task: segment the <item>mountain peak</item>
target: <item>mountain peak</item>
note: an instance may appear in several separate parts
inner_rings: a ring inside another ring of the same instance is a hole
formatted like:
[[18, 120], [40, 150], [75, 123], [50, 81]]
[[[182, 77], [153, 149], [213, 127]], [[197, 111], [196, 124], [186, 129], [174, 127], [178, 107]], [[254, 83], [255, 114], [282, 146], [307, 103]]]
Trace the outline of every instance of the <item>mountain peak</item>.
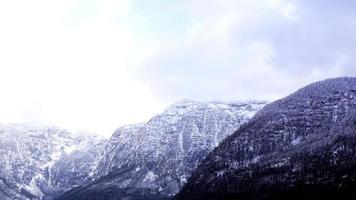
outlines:
[[265, 105], [259, 104], [241, 104], [239, 106], [221, 103], [217, 104], [213, 103], [206, 103], [188, 100], [181, 100], [168, 107], [164, 112], [155, 116], [145, 124], [138, 126], [125, 126], [118, 129], [109, 141], [101, 158], [97, 170], [97, 177], [101, 177], [100, 181], [91, 183], [80, 187], [80, 194], [75, 190], [68, 192], [69, 196], [64, 195], [63, 199], [78, 199], [80, 196], [84, 197], [89, 188], [115, 187], [124, 188], [148, 188], [158, 192], [167, 196], [177, 193], [190, 176], [197, 166], [211, 150], [215, 148], [219, 142], [234, 132], [240, 125], [249, 120], [251, 116]]
[[355, 136], [356, 106], [356, 78], [339, 78], [329, 79], [311, 84], [284, 98], [276, 101], [266, 106], [238, 130], [220, 144], [214, 151], [209, 154], [190, 179], [176, 199], [298, 199], [315, 199], [315, 197], [341, 197], [348, 200], [354, 194], [356, 167], [356, 140]]

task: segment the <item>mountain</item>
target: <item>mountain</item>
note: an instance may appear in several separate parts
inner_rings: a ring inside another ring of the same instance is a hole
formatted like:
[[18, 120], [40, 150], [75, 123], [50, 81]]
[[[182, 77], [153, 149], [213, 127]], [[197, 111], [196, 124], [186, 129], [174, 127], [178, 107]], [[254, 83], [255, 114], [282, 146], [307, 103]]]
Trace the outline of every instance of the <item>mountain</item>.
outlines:
[[57, 195], [66, 191], [71, 188], [84, 182], [90, 178], [91, 169], [96, 164], [89, 162], [103, 150], [104, 140], [96, 136], [91, 136], [87, 134], [74, 134], [64, 129], [48, 126], [34, 126], [23, 124], [8, 124], [6, 125], [0, 125], [0, 152], [1, 156], [0, 163], [0, 196], [2, 200], [23, 199], [51, 199]]
[[336, 78], [314, 83], [305, 87], [287, 97], [272, 103], [266, 106], [236, 132], [226, 139], [215, 149], [206, 158], [191, 177], [180, 193], [175, 198], [176, 200], [217, 199], [356, 199], [356, 78]]
[[[247, 121], [259, 110], [267, 103], [261, 102], [247, 102], [225, 103], [216, 102], [206, 103], [184, 100], [174, 104], [166, 109], [163, 113], [155, 116], [146, 123], [121, 127], [115, 132], [108, 142], [100, 158], [95, 173], [96, 180], [88, 184], [85, 184], [70, 191], [63, 195], [60, 199], [67, 200], [74, 199], [78, 200], [83, 199], [159, 199], [176, 194], [186, 182], [190, 175], [206, 155], [220, 143], [226, 137], [236, 131], [239, 126]], [[135, 194], [141, 193], [145, 196]], [[131, 191], [127, 195], [126, 191]]]

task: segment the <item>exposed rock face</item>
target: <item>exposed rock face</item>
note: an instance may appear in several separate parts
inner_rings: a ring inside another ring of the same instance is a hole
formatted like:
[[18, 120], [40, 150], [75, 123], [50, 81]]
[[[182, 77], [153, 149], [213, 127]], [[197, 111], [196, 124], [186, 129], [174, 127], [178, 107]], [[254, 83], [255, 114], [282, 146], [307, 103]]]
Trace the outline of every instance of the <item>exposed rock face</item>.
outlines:
[[195, 199], [321, 199], [325, 198], [356, 199], [356, 175], [356, 78], [338, 78], [315, 83], [308, 86], [285, 98], [268, 105], [254, 116], [248, 123], [244, 125], [236, 132], [225, 140], [211, 153], [205, 159], [182, 190], [175, 198], [184, 200]]
[[[120, 199], [119, 195], [109, 197], [101, 195], [103, 189], [114, 188], [122, 189], [129, 188], [154, 191], [154, 196], [169, 196], [178, 192], [204, 157], [222, 141], [226, 137], [236, 131], [239, 126], [248, 120], [267, 103], [261, 102], [227, 103], [203, 103], [191, 101], [181, 101], [169, 107], [161, 114], [154, 117], [147, 123], [127, 126], [118, 129], [113, 135], [107, 145], [98, 165], [96, 172], [96, 177], [100, 177], [98, 180], [71, 191], [62, 197], [62, 199], [87, 199], [90, 193], [92, 198], [103, 199]], [[131, 197], [134, 199], [140, 199], [137, 197]]]
[[61, 158], [56, 161], [51, 168], [51, 172], [52, 176], [51, 180], [50, 187], [61, 194], [65, 192], [74, 187], [79, 186], [94, 179], [93, 172], [98, 162], [98, 158], [100, 154], [104, 149], [106, 142], [106, 140], [99, 138], [95, 136], [91, 137], [87, 135], [84, 135], [85, 139], [82, 138], [79, 143], [77, 143], [70, 153], [62, 154]]
[[55, 127], [50, 127], [32, 126], [21, 124], [12, 124], [10, 125], [0, 125], [0, 152], [1, 156], [0, 163], [0, 199], [5, 200], [20, 199], [50, 199], [57, 194], [65, 191], [83, 182], [89, 177], [91, 170], [91, 162], [87, 163], [85, 159], [87, 157], [91, 158], [100, 152], [100, 144], [103, 144], [103, 140], [97, 137], [77, 134], [72, 134], [65, 130]]

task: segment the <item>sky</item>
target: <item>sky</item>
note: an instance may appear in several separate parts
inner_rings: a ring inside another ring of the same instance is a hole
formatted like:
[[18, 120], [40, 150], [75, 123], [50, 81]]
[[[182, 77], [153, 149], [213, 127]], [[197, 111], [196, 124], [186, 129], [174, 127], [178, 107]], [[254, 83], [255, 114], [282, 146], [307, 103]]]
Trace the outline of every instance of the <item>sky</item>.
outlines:
[[153, 115], [162, 112], [165, 107], [181, 99], [188, 99], [201, 101], [274, 100], [285, 96], [309, 83], [333, 77], [356, 75], [356, 1], [348, 0], [248, 0], [148, 0], [12, 0], [0, 2], [0, 123], [30, 123], [51, 124], [71, 129], [89, 130], [105, 136], [110, 136], [115, 129], [124, 124], [148, 121]]

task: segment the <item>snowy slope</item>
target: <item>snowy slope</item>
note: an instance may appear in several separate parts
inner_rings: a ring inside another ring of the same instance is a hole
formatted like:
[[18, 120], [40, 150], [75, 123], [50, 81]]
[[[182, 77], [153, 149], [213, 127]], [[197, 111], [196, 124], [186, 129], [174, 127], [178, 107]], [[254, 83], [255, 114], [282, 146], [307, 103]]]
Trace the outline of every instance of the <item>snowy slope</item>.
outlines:
[[[83, 158], [84, 154], [92, 157], [100, 152], [91, 151], [93, 150], [92, 145], [98, 145], [104, 141], [96, 136], [90, 136], [82, 134], [73, 134], [64, 129], [55, 127], [37, 126], [33, 126], [22, 124], [11, 124], [7, 125], [0, 125], [0, 152], [1, 156], [0, 163], [0, 181], [0, 195], [1, 199], [40, 199], [47, 196], [48, 197], [58, 192], [62, 192], [69, 189], [78, 184], [84, 182], [81, 179], [87, 178], [91, 170], [87, 163], [76, 162], [81, 159], [76, 159], [72, 156], [80, 154]], [[67, 162], [66, 170], [70, 170], [77, 171], [76, 174], [71, 174], [68, 180], [62, 180], [58, 174], [61, 169], [59, 163], [62, 162]]]
[[[155, 116], [145, 124], [136, 124], [119, 128], [113, 135], [109, 141], [100, 159], [95, 176], [101, 180], [68, 193], [62, 199], [73, 199], [86, 197], [85, 190], [88, 189], [92, 193], [95, 187], [100, 188], [114, 185], [120, 188], [147, 188], [157, 191], [167, 196], [177, 193], [203, 158], [225, 138], [237, 130], [239, 126], [247, 121], [260, 109], [267, 103], [262, 102], [207, 103], [183, 100], [174, 104], [166, 109], [163, 113]], [[79, 197], [82, 192], [83, 196]], [[97, 198], [105, 198], [101, 196]]]

